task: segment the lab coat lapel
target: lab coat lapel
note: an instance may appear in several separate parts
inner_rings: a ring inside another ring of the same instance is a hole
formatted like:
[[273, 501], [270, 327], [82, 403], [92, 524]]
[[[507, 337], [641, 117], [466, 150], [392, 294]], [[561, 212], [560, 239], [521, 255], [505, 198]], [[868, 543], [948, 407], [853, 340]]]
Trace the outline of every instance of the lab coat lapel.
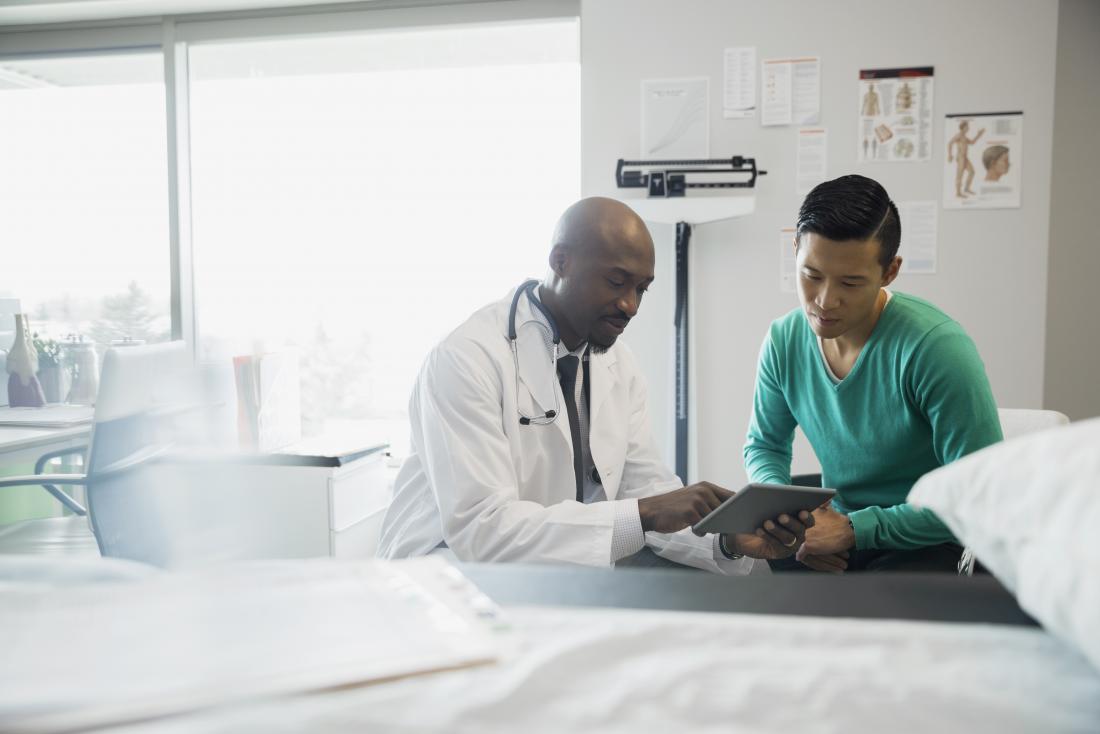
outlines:
[[589, 398], [591, 403], [589, 411], [590, 421], [594, 424], [599, 417], [599, 412], [610, 393], [615, 379], [613, 367], [617, 359], [613, 352], [605, 352], [600, 354], [590, 354], [589, 361], [589, 368], [591, 384], [589, 388], [590, 392]]
[[[601, 438], [606, 436], [607, 420], [622, 420], [622, 416], [614, 415], [610, 417], [602, 414], [609, 409], [608, 401], [615, 387], [617, 376], [616, 364], [617, 358], [614, 350], [600, 354], [590, 354], [589, 365], [590, 392], [589, 427], [590, 448], [598, 468], [610, 458], [612, 464], [619, 464], [618, 459], [607, 454], [608, 446]], [[619, 484], [618, 477], [605, 477], [603, 487], [609, 501], [615, 498]]]

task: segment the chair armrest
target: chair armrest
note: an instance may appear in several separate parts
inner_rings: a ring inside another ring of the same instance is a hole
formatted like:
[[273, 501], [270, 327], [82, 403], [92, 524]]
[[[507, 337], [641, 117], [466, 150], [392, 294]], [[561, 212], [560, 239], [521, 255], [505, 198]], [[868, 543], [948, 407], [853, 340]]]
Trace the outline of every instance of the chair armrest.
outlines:
[[81, 505], [59, 489], [53, 484], [87, 484], [88, 479], [86, 474], [35, 474], [32, 475], [0, 477], [0, 488], [16, 486], [29, 486], [40, 485], [69, 510], [78, 515], [82, 516], [87, 515], [87, 510]]
[[[51, 459], [78, 453], [83, 454], [87, 449], [88, 445], [80, 445], [48, 452], [40, 456], [36, 462], [34, 471], [36, 476], [47, 476], [41, 473]], [[42, 487], [75, 514], [83, 516], [87, 514], [86, 509], [62, 491], [54, 483], [41, 482]], [[56, 476], [73, 476], [71, 475], [52, 475]], [[74, 482], [62, 482], [57, 482], [70, 484]]]
[[80, 446], [75, 446], [48, 452], [40, 456], [36, 462], [34, 472], [36, 474], [41, 474], [47, 462], [53, 459], [73, 454], [80, 453], [82, 454], [87, 451], [88, 445], [82, 445]]
[[84, 474], [34, 474], [32, 475], [21, 475], [0, 477], [0, 487], [41, 485], [47, 483], [64, 484], [71, 485], [76, 484], [83, 485], [88, 483], [88, 477]]

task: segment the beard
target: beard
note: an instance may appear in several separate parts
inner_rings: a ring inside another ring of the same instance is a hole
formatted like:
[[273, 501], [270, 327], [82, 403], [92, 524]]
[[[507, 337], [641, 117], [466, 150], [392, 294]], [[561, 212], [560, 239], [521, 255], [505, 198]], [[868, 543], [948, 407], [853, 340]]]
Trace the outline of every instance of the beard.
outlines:
[[618, 337], [612, 337], [608, 343], [601, 343], [590, 336], [588, 341], [590, 353], [598, 355], [607, 352], [614, 344]]

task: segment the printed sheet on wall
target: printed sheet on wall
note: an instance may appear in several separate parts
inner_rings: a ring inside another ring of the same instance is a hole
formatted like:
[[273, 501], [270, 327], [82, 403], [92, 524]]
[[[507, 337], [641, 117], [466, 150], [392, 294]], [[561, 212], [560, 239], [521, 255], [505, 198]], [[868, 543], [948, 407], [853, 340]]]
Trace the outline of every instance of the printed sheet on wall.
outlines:
[[931, 160], [934, 67], [910, 67], [887, 69], [866, 69], [859, 72], [859, 106], [857, 156], [858, 162], [909, 162]]
[[976, 209], [1017, 208], [1021, 206], [1023, 112], [997, 112], [991, 113], [950, 114], [945, 116], [944, 131], [943, 208], [948, 209]]

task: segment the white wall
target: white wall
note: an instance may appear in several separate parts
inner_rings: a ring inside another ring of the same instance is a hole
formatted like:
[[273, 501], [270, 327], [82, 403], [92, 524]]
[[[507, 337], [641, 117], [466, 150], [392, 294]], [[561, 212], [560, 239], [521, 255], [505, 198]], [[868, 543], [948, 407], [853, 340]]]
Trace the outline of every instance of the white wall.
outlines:
[[[793, 224], [800, 201], [794, 189], [796, 127], [762, 128], [757, 120], [723, 120], [721, 113], [723, 47], [755, 45], [760, 59], [815, 54], [822, 58], [822, 125], [828, 129], [829, 176], [857, 172], [880, 180], [895, 200], [941, 199], [943, 113], [1012, 110], [1025, 111], [1023, 207], [1015, 210], [939, 211], [939, 262], [936, 276], [900, 276], [895, 288], [930, 299], [960, 321], [975, 340], [985, 360], [997, 402], [1004, 407], [1038, 407], [1042, 405], [1053, 109], [1058, 4], [1056, 0], [933, 0], [917, 3], [888, 0], [773, 0], [769, 3], [746, 0], [583, 0], [582, 5], [582, 119], [583, 190], [587, 195], [614, 193], [614, 160], [639, 155], [640, 79], [706, 75], [711, 78], [711, 156], [754, 155], [769, 172], [757, 189], [757, 213], [741, 220], [698, 228], [694, 236], [695, 351], [697, 470], [693, 475], [736, 486], [744, 480], [741, 451], [749, 415], [757, 350], [769, 322], [797, 305], [795, 296], [779, 289], [779, 229]], [[932, 160], [924, 163], [856, 165], [858, 69], [934, 65], [935, 69], [935, 134]], [[670, 227], [653, 230], [663, 249], [658, 269], [659, 286], [627, 333], [627, 341], [643, 354], [651, 376], [659, 435], [668, 436], [669, 366], [671, 305]], [[814, 466], [803, 443], [796, 457], [796, 470]]]
[[1061, 0], [1059, 13], [1050, 234], [1050, 260], [1048, 284], [1045, 406], [1064, 412], [1076, 420], [1100, 415], [1100, 321], [1095, 292], [1100, 272], [1100, 244], [1097, 240], [1095, 177], [1100, 167], [1100, 148], [1095, 139], [1096, 120], [1100, 118], [1100, 86], [1095, 79], [1100, 66], [1100, 3], [1095, 0]]

